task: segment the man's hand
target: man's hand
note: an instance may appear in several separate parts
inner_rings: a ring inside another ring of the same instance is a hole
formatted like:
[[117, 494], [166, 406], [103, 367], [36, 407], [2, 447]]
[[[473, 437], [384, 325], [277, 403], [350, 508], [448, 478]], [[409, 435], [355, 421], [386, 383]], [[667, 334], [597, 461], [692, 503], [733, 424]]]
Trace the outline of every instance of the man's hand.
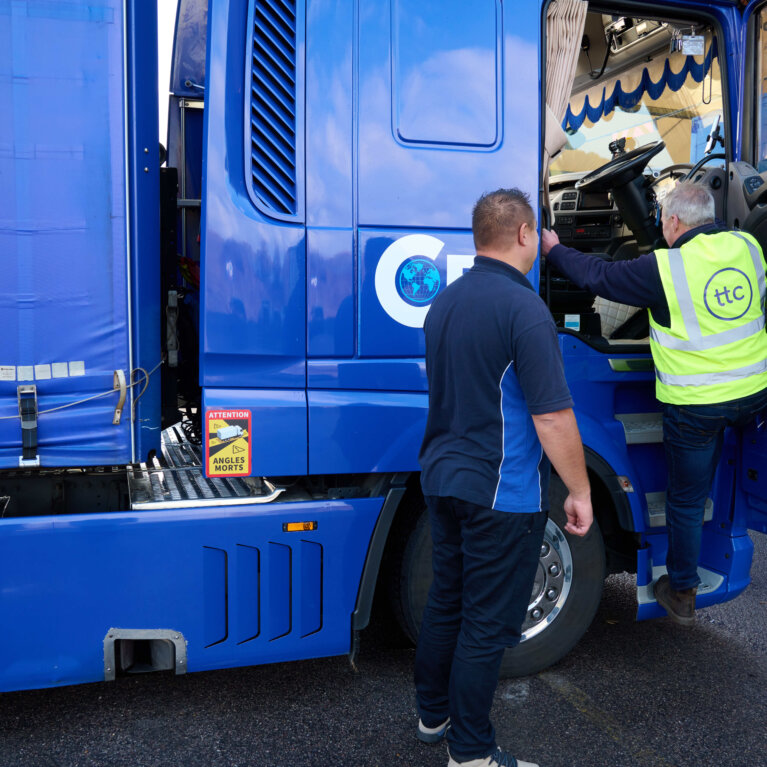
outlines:
[[533, 423], [544, 451], [567, 488], [569, 493], [564, 504], [564, 509], [567, 519], [565, 530], [573, 535], [584, 536], [588, 531], [593, 520], [590, 487], [582, 445], [575, 417], [572, 408], [547, 413], [532, 415]]
[[547, 256], [551, 249], [556, 245], [560, 244], [558, 236], [554, 231], [543, 229], [542, 228], [540, 238], [540, 247], [542, 256]]
[[568, 495], [564, 503], [564, 509], [567, 519], [565, 530], [573, 535], [582, 536], [586, 535], [593, 521], [593, 512], [590, 497], [585, 499], [577, 499], [572, 495]]

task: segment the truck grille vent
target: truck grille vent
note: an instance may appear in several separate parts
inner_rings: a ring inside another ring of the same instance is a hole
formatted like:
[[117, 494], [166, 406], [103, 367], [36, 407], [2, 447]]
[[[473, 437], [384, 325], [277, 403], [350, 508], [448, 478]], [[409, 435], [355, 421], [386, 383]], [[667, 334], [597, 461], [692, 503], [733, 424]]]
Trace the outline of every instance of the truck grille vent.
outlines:
[[295, 0], [255, 0], [253, 18], [252, 74], [251, 79], [251, 166], [253, 191], [265, 208], [284, 216], [292, 216], [298, 213], [296, 166], [297, 143], [296, 134], [296, 96], [297, 44]]

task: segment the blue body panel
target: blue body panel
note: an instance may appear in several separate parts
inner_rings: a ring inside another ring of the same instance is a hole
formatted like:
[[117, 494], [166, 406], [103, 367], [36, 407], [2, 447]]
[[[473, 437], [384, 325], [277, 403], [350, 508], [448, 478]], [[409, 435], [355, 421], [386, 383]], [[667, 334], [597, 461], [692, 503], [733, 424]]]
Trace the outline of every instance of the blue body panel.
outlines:
[[[232, 389], [206, 388], [203, 394], [203, 412], [231, 409], [233, 403], [237, 403], [237, 409], [246, 409], [251, 411], [253, 435], [250, 444], [254, 473], [260, 476], [286, 475], [291, 476], [303, 476], [307, 474], [306, 394], [304, 390]], [[290, 461], [285, 460], [290, 455]]]
[[[627, 476], [634, 486], [634, 493], [628, 494], [633, 516], [634, 529], [641, 530], [647, 526], [646, 507], [639, 499], [649, 492], [665, 490], [665, 465], [662, 459], [662, 445], [627, 445], [622, 425], [615, 414], [658, 411], [659, 406], [654, 397], [655, 378], [652, 371], [619, 372], [612, 369], [611, 361], [648, 359], [649, 354], [605, 353], [595, 350], [571, 334], [560, 334], [560, 340], [568, 383], [574, 400], [579, 429], [584, 444], [605, 460], [616, 475]], [[642, 455], [649, 448], [656, 452], [655, 456], [646, 457]]]
[[[305, 206], [298, 202], [294, 217], [264, 210], [238, 168], [242, 150], [262, 105], [247, 94], [252, 72], [241, 70], [252, 31], [243, 25], [248, 3], [232, 0], [210, 6], [206, 116], [204, 199], [210, 201], [203, 213], [201, 384], [228, 390], [232, 398], [219, 407], [243, 407], [244, 389], [263, 388], [294, 401], [291, 389], [308, 389], [311, 404], [313, 388], [345, 389], [366, 415], [363, 428], [337, 428], [357, 416], [330, 416], [336, 409], [324, 402], [305, 413], [311, 472], [381, 471], [384, 465], [414, 470], [421, 436], [405, 408], [409, 446], [387, 453], [375, 447], [380, 427], [390, 436], [397, 395], [353, 395], [351, 391], [424, 392], [422, 331], [418, 320], [407, 325], [398, 321], [400, 308], [423, 319], [432, 295], [473, 263], [470, 209], [481, 192], [510, 183], [508, 168], [514, 168], [514, 184], [537, 196], [540, 94], [537, 56], [541, 16], [533, 5], [506, 10], [498, 0], [487, 0], [472, 9], [457, 5], [446, 12], [442, 3], [396, 0], [383, 15], [379, 3], [361, 2], [355, 14], [345, 3], [311, 4], [306, 17], [306, 48], [296, 44], [297, 82], [306, 59], [306, 160], [295, 151], [296, 179], [305, 171]], [[295, 420], [272, 436], [256, 411], [253, 420], [264, 424], [263, 440], [277, 446], [267, 465], [283, 462], [283, 475], [293, 470], [303, 437]], [[402, 297], [402, 268], [431, 258], [439, 277], [426, 294]], [[397, 262], [387, 271], [379, 266], [388, 247], [412, 235], [419, 235], [401, 252], [388, 255]], [[246, 101], [245, 134], [239, 118], [243, 97]], [[253, 474], [265, 474], [265, 464], [253, 461]], [[299, 8], [294, 26], [300, 34], [303, 16]], [[286, 154], [273, 152], [283, 168]], [[361, 434], [369, 435], [374, 443], [360, 442]]]
[[[127, 164], [126, 132], [132, 141], [144, 143], [143, 122], [126, 127], [123, 4], [120, 0], [101, 0], [97, 3], [3, 3], [0, 8], [0, 197], [2, 276], [0, 287], [0, 468], [18, 467], [22, 446], [16, 393], [18, 385], [35, 384], [40, 412], [112, 390], [114, 370], [122, 370], [130, 377]], [[118, 395], [110, 395], [39, 417], [38, 452], [42, 466], [74, 466], [124, 463], [133, 459], [130, 407], [118, 426], [111, 424]], [[149, 194], [141, 209], [156, 201], [156, 165], [136, 192]], [[159, 354], [148, 351], [149, 337], [141, 337], [141, 359], [159, 361]], [[148, 400], [148, 410], [156, 414], [156, 402]], [[134, 163], [128, 171], [137, 182]], [[152, 237], [151, 225], [141, 236]], [[156, 138], [150, 149], [156, 159]]]
[[160, 418], [161, 392], [159, 366], [161, 362], [160, 329], [161, 325], [159, 260], [160, 252], [158, 137], [158, 102], [155, 72], [157, 15], [149, 3], [138, 3], [130, 7], [128, 22], [129, 37], [128, 46], [128, 109], [131, 116], [128, 134], [129, 160], [128, 164], [130, 220], [131, 289], [132, 347], [133, 368], [140, 368], [151, 376], [145, 387], [143, 374], [139, 371], [133, 378], [137, 383], [134, 425], [135, 451], [134, 460], [146, 460], [151, 451], [159, 452], [161, 440]]
[[[356, 197], [353, 181], [353, 149], [356, 139], [356, 111], [354, 103], [356, 18], [353, 4], [339, 0], [326, 0], [323, 3], [307, 3], [306, 75], [307, 79], [305, 115], [306, 126], [306, 225], [311, 228], [349, 228], [353, 226]], [[349, 253], [349, 265], [353, 261]]]
[[307, 227], [307, 357], [352, 358], [355, 352], [354, 293], [354, 234], [351, 228], [332, 229]]
[[[238, 390], [284, 389], [286, 401], [292, 404], [295, 390], [306, 390], [306, 236], [303, 224], [271, 219], [255, 206], [243, 170], [243, 158], [250, 158], [250, 139], [250, 66], [245, 72], [246, 52], [254, 35], [247, 25], [249, 4], [243, 0], [233, 0], [212, 4], [209, 10], [207, 79], [205, 121], [203, 198], [210, 203], [203, 207], [202, 225], [200, 378], [202, 386], [232, 389], [232, 401], [218, 403], [221, 407], [242, 406]], [[296, 464], [296, 453], [288, 445], [299, 447], [306, 441], [306, 408], [300, 425], [296, 419], [266, 432], [272, 422], [264, 418], [263, 444], [274, 444], [272, 457], [284, 462], [282, 474], [290, 473]], [[296, 150], [295, 161], [303, 167], [303, 153]], [[253, 473], [262, 473], [260, 465], [254, 462]], [[254, 409], [254, 425], [262, 420]], [[247, 105], [245, 126], [243, 122], [243, 103]]]
[[745, 431], [742, 440], [734, 457], [738, 468], [737, 489], [734, 506], [733, 528], [744, 533], [747, 528], [767, 533], [767, 431], [766, 423], [762, 420]]
[[[109, 629], [172, 629], [184, 635], [190, 671], [341, 654], [350, 650], [350, 623], [369, 540], [384, 499], [373, 499], [200, 509], [0, 520], [0, 571], [3, 629], [0, 639], [0, 691], [104, 680], [104, 641]], [[283, 533], [284, 522], [317, 521], [316, 531]], [[41, 578], [43, 571], [57, 576]]]
[[446, 5], [435, 0], [393, 0], [385, 6], [375, 0], [361, 0], [359, 7], [358, 142], [357, 154], [358, 196], [357, 224], [364, 227], [470, 228], [470, 212], [479, 194], [501, 186], [516, 185], [536, 199], [539, 179], [540, 109], [539, 65], [540, 9], [533, 3], [503, 4], [497, 0]]
[[428, 395], [424, 393], [331, 391], [309, 391], [309, 474], [387, 472], [410, 471], [417, 465], [418, 452], [425, 428], [428, 405]]
[[381, 391], [397, 390], [426, 392], [428, 388], [424, 359], [357, 359], [346, 360], [309, 360], [307, 368], [309, 387], [315, 389], [351, 389]]

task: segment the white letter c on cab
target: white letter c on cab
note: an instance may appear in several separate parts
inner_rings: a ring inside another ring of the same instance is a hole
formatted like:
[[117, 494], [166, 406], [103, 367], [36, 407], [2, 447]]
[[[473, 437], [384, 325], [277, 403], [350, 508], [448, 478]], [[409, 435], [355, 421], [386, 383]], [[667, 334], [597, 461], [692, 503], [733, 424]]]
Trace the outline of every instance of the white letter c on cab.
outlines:
[[434, 261], [444, 246], [442, 241], [430, 235], [414, 234], [399, 238], [386, 248], [379, 260], [375, 275], [375, 290], [381, 306], [393, 320], [408, 327], [421, 328], [430, 307], [409, 305], [399, 294], [396, 287], [397, 270], [409, 258], [420, 256]]

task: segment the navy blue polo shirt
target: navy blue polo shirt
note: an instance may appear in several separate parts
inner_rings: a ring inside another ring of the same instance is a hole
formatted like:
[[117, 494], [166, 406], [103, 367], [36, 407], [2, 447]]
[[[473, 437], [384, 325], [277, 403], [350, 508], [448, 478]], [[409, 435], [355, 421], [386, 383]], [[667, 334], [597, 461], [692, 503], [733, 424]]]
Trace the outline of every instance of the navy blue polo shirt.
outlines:
[[420, 457], [423, 495], [454, 497], [502, 511], [528, 513], [548, 508], [547, 488], [550, 467], [539, 442], [531, 416], [570, 408], [573, 404], [566, 381], [555, 325], [546, 306], [520, 271], [496, 259], [477, 256], [473, 267], [436, 297], [423, 324], [426, 340], [426, 368], [429, 384], [429, 412]]

